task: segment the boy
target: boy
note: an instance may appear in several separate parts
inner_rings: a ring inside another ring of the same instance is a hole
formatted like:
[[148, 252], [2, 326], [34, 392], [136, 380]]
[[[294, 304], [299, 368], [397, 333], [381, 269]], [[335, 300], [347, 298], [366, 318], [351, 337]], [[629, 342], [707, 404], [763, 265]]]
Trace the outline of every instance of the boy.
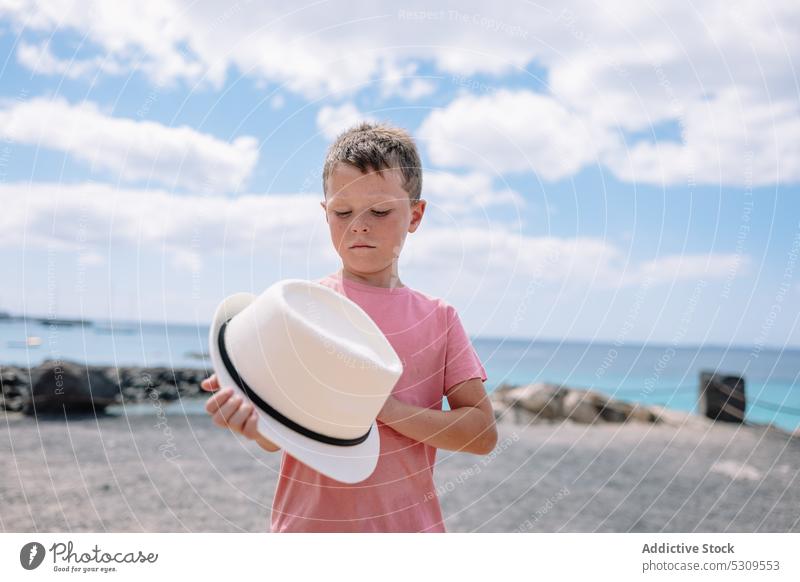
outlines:
[[[271, 531], [294, 531], [445, 532], [444, 524], [433, 480], [436, 448], [480, 454], [490, 454], [498, 440], [494, 417], [484, 386], [486, 373], [469, 341], [455, 309], [447, 303], [405, 286], [399, 279], [398, 258], [407, 234], [417, 231], [427, 202], [420, 198], [422, 182], [421, 164], [414, 141], [404, 130], [379, 123], [362, 123], [341, 134], [329, 148], [323, 171], [324, 210], [334, 247], [342, 260], [342, 269], [315, 282], [331, 287], [360, 305], [379, 326], [403, 362], [404, 371], [376, 419], [382, 447], [374, 474], [357, 484], [344, 484], [324, 476], [284, 453], [272, 508]], [[257, 416], [252, 404], [234, 396], [212, 376], [201, 384], [206, 391], [217, 391], [205, 406], [214, 423], [257, 441], [264, 450], [277, 451], [278, 447], [255, 432]], [[448, 398], [451, 411], [441, 411], [444, 395]]]

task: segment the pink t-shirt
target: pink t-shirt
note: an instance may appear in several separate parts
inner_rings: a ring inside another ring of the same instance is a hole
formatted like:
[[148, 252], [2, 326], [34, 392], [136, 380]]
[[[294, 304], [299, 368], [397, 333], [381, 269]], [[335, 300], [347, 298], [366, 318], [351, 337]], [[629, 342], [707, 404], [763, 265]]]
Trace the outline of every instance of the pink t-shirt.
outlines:
[[[271, 532], [445, 532], [445, 527], [433, 480], [436, 448], [407, 437], [378, 421], [380, 440], [380, 454], [375, 471], [364, 481], [354, 484], [346, 484], [324, 476], [283, 451], [279, 478], [272, 506]], [[486, 380], [486, 373], [462, 325], [456, 310], [444, 301], [407, 287], [393, 288], [376, 287], [342, 278], [340, 272], [315, 281], [345, 295], [360, 306], [378, 325], [402, 361], [404, 370], [392, 393], [399, 400], [413, 405], [440, 410], [444, 396], [451, 387], [471, 378]]]

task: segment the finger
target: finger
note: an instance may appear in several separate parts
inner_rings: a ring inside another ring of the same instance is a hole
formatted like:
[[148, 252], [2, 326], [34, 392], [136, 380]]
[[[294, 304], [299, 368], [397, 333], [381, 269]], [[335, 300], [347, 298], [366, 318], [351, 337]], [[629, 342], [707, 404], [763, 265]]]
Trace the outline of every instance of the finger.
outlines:
[[242, 401], [242, 397], [237, 395], [230, 398], [224, 403], [214, 415], [212, 419], [214, 423], [221, 427], [228, 426], [230, 418], [238, 409]]
[[233, 389], [227, 388], [218, 392], [209, 398], [205, 406], [207, 413], [212, 414], [216, 413], [219, 409], [233, 394]]
[[219, 383], [216, 374], [212, 375], [201, 382], [201, 389], [208, 391], [214, 391], [219, 389]]
[[252, 412], [252, 405], [247, 402], [243, 402], [233, 414], [229, 417], [228, 422], [230, 428], [236, 432], [242, 433], [244, 428], [245, 423]]
[[209, 398], [205, 406], [206, 411], [210, 414], [213, 414], [218, 411], [220, 406], [233, 395], [233, 389], [227, 388], [219, 391]]
[[247, 420], [244, 426], [243, 430], [243, 434], [248, 438], [253, 440], [257, 438], [258, 434], [258, 415], [254, 409], [250, 416]]

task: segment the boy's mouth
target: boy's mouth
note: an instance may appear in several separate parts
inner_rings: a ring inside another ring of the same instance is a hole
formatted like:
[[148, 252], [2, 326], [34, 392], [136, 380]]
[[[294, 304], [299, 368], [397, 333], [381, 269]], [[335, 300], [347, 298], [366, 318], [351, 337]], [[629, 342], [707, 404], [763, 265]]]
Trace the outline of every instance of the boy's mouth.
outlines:
[[355, 244], [350, 247], [351, 249], [360, 248], [375, 248], [375, 247], [371, 245], [361, 244]]

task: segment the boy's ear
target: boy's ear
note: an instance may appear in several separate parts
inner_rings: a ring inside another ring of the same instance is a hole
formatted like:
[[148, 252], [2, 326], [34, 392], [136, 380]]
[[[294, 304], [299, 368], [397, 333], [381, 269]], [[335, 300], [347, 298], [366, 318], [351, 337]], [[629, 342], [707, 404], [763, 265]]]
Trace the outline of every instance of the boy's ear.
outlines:
[[325, 217], [327, 223], [328, 221], [327, 213], [326, 202], [325, 201], [320, 201], [320, 204], [323, 210]]
[[426, 201], [423, 199], [419, 199], [417, 203], [413, 205], [411, 211], [412, 215], [410, 224], [409, 225], [409, 232], [412, 233], [416, 231], [419, 226], [425, 210], [426, 206]]

